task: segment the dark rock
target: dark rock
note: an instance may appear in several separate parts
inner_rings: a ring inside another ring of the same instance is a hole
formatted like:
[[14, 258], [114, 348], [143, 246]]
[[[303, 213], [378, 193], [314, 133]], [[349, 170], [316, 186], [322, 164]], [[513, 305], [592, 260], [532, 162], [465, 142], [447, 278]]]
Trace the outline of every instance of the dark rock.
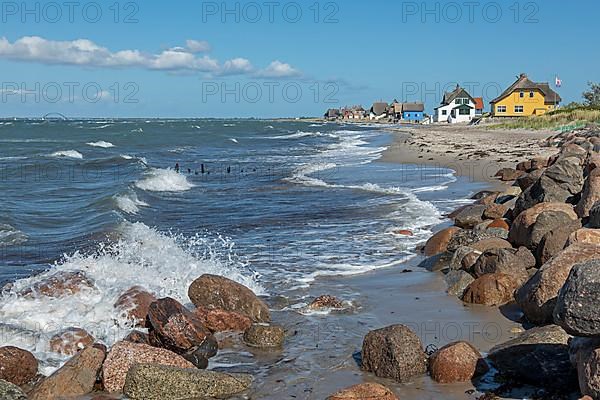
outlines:
[[431, 355], [429, 359], [429, 369], [432, 379], [440, 383], [445, 383], [468, 382], [473, 378], [487, 372], [488, 368], [479, 351], [470, 344], [466, 342], [453, 342], [441, 348]]
[[452, 253], [442, 253], [429, 257], [422, 261], [417, 267], [423, 268], [431, 272], [436, 272], [444, 270], [449, 268], [449, 264], [451, 260]]
[[411, 378], [425, 373], [427, 369], [426, 357], [421, 341], [417, 335], [404, 325], [393, 325], [387, 327], [371, 331], [366, 336], [363, 342], [362, 351], [362, 369], [369, 372], [373, 372], [378, 377], [394, 379], [399, 382], [408, 382]]
[[501, 374], [514, 380], [540, 387], [564, 390], [569, 390], [577, 381], [577, 375], [569, 360], [568, 343], [569, 335], [557, 325], [549, 325], [542, 327], [537, 327], [524, 332], [516, 338], [496, 346], [490, 350], [488, 357], [494, 364]]
[[539, 169], [523, 175], [519, 177], [516, 181], [516, 182], [520, 188], [524, 191], [526, 190], [534, 184], [542, 175], [545, 171], [545, 169]]
[[590, 211], [596, 203], [600, 200], [600, 169], [593, 169], [588, 176], [585, 181], [581, 198], [579, 202], [575, 208], [575, 212], [582, 218], [588, 217], [590, 215]]
[[258, 324], [254, 324], [244, 332], [243, 338], [245, 343], [251, 347], [266, 348], [277, 348], [282, 346], [285, 338], [285, 332], [283, 328], [275, 325]]
[[528, 320], [533, 323], [538, 324], [552, 323], [553, 319], [552, 315], [555, 305], [559, 290], [565, 282], [573, 266], [581, 262], [596, 258], [598, 254], [598, 247], [594, 245], [582, 244], [577, 243], [566, 248], [546, 263], [520, 288], [515, 292], [515, 298]]
[[[204, 326], [198, 317], [184, 307], [178, 302], [171, 298], [164, 298], [152, 303], [149, 308], [148, 315], [148, 321], [150, 325], [149, 336], [152, 345], [170, 350], [193, 362], [197, 360], [196, 366], [201, 367], [206, 365], [206, 359], [215, 355], [217, 346], [216, 341], [209, 329]], [[215, 349], [210, 351], [206, 352], [209, 349]]]
[[590, 210], [589, 215], [588, 227], [596, 229], [596, 228], [600, 228], [600, 201], [599, 201], [595, 203], [594, 204]]
[[500, 233], [491, 230], [481, 231], [466, 230], [462, 230], [453, 235], [447, 246], [447, 251], [451, 252], [455, 252], [460, 246], [468, 246], [472, 247], [472, 244], [479, 242], [485, 239], [496, 238], [501, 238]]
[[481, 254], [474, 265], [473, 270], [476, 276], [480, 277], [486, 274], [495, 273], [501, 273], [513, 276], [522, 284], [528, 277], [526, 270], [535, 266], [535, 259], [531, 253], [526, 248], [522, 247], [520, 251], [516, 249], [497, 248], [488, 250]]
[[268, 306], [260, 299], [248, 288], [234, 281], [221, 276], [205, 274], [194, 281], [190, 286], [188, 292], [189, 297], [196, 307], [204, 307], [210, 309], [218, 309], [235, 312], [248, 316], [254, 322], [269, 322], [271, 317]]
[[131, 400], [155, 400], [178, 399], [228, 398], [237, 393], [243, 392], [251, 386], [252, 376], [245, 374], [233, 374], [203, 370], [178, 368], [169, 366], [142, 364], [138, 364], [129, 369], [124, 387], [124, 392]]
[[573, 267], [564, 285], [560, 290], [553, 315], [555, 323], [564, 328], [567, 333], [574, 335], [588, 337], [600, 336], [600, 308], [597, 307], [600, 302], [600, 247], [598, 247], [598, 251], [596, 259], [581, 263]]
[[582, 394], [591, 396], [594, 400], [600, 398], [600, 374], [597, 373], [600, 369], [600, 345], [599, 341], [596, 337], [595, 339], [588, 339], [584, 342], [581, 341], [577, 349], [573, 349], [570, 347], [571, 352], [575, 351], [574, 362], [575, 360], [578, 375], [579, 387]]
[[[571, 233], [581, 228], [581, 220], [572, 220], [568, 217], [563, 224], [555, 224], [558, 225], [543, 235], [539, 243], [536, 247], [536, 257], [538, 261], [538, 265], [542, 265], [556, 255], [565, 248]], [[547, 213], [542, 213], [539, 218], [540, 218]], [[564, 213], [560, 212], [560, 214], [565, 215]]]
[[134, 343], [139, 343], [143, 344], [150, 345], [149, 334], [135, 330], [131, 332], [122, 340]]
[[[561, 212], [565, 214], [572, 220], [577, 220], [578, 218], [571, 205], [562, 203], [540, 203], [526, 210], [518, 215], [512, 223], [508, 239], [514, 246], [525, 246], [531, 249], [538, 244], [544, 234], [553, 228], [553, 217], [558, 216], [557, 212]], [[549, 218], [545, 219], [546, 223], [542, 226], [536, 228], [536, 236], [535, 241], [531, 236], [537, 221], [542, 213], [551, 211], [556, 213], [550, 214]], [[561, 219], [562, 215], [556, 218]], [[547, 229], [549, 225], [551, 228]]]
[[467, 246], [461, 246], [456, 249], [456, 250], [452, 256], [449, 263], [449, 268], [452, 270], [457, 270], [462, 268], [462, 262], [465, 256], [475, 251], [475, 250]]
[[7, 381], [18, 386], [24, 385], [32, 380], [37, 375], [38, 369], [38, 361], [30, 352], [13, 346], [0, 347], [0, 379]]
[[309, 309], [317, 310], [324, 309], [341, 309], [344, 307], [342, 302], [333, 296], [327, 295], [322, 295], [313, 300], [308, 306]]

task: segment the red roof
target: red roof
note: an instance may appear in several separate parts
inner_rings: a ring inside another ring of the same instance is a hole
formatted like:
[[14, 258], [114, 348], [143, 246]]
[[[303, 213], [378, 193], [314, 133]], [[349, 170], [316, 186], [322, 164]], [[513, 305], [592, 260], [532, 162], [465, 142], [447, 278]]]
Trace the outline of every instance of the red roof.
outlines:
[[483, 98], [479, 97], [475, 98], [474, 97], [475, 103], [475, 108], [478, 109], [484, 109], [484, 105]]

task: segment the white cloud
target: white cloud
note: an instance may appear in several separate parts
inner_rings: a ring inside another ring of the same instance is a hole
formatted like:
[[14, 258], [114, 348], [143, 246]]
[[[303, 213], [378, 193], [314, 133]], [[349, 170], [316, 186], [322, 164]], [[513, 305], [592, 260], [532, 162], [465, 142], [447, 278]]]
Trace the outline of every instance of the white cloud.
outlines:
[[294, 68], [289, 64], [281, 62], [277, 60], [271, 63], [268, 67], [260, 71], [256, 74], [258, 77], [265, 78], [284, 78], [297, 77], [301, 75], [299, 71]]
[[206, 73], [210, 75], [247, 75], [260, 78], [286, 78], [300, 75], [300, 72], [288, 64], [277, 61], [273, 61], [267, 68], [257, 71], [249, 60], [242, 58], [234, 58], [225, 62], [221, 65], [217, 60], [207, 55], [199, 56], [196, 53], [210, 50], [208, 42], [193, 40], [188, 40], [185, 47], [173, 47], [156, 54], [148, 54], [135, 49], [122, 50], [114, 52], [87, 39], [79, 39], [71, 41], [55, 41], [36, 36], [25, 36], [11, 43], [6, 37], [0, 38], [0, 58], [20, 61], [37, 62], [47, 64], [55, 64], [110, 68], [131, 68], [135, 67], [151, 70], [186, 71]]
[[210, 44], [206, 41], [200, 41], [190, 39], [186, 41], [186, 46], [189, 51], [193, 53], [207, 52], [211, 50]]

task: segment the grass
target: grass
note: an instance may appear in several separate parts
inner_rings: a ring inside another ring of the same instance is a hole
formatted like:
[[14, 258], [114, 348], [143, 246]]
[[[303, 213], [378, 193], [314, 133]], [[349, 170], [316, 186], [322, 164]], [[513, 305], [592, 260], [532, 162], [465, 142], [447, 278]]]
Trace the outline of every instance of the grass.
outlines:
[[595, 124], [600, 123], [600, 108], [579, 106], [574, 108], [564, 108], [556, 110], [541, 116], [524, 117], [497, 124], [489, 125], [488, 128], [493, 129], [514, 129], [545, 130], [568, 131], [576, 129], [582, 128], [589, 124]]

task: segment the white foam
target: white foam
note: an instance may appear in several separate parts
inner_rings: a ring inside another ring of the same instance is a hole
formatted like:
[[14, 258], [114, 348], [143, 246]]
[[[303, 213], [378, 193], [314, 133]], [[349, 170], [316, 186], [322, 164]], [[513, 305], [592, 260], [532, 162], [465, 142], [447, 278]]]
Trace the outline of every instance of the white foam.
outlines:
[[[233, 250], [234, 245], [229, 239], [218, 236], [207, 236], [195, 235], [189, 238], [176, 235], [161, 233], [141, 223], [125, 223], [120, 227], [121, 239], [113, 244], [101, 246], [92, 254], [86, 255], [77, 252], [58, 263], [49, 271], [40, 275], [16, 281], [10, 292], [2, 294], [0, 298], [0, 319], [5, 326], [0, 326], [0, 346], [16, 345], [33, 352], [42, 363], [41, 372], [48, 375], [66, 360], [55, 353], [49, 353], [48, 338], [59, 331], [71, 327], [79, 327], [88, 331], [98, 340], [109, 346], [129, 333], [132, 325], [112, 307], [117, 298], [130, 287], [139, 285], [153, 292], [159, 297], [171, 297], [189, 306], [187, 290], [193, 280], [205, 273], [225, 276], [247, 286], [258, 294], [264, 294], [264, 290], [257, 282], [257, 275], [248, 270], [246, 265], [238, 260]], [[24, 289], [60, 271], [82, 271], [95, 282], [95, 288], [59, 298], [39, 297], [24, 297], [16, 294]]]
[[129, 155], [122, 154], [120, 155], [123, 159], [128, 160], [134, 159], [133, 158], [133, 157]]
[[135, 183], [135, 186], [143, 190], [158, 192], [180, 192], [189, 190], [195, 186], [189, 182], [185, 176], [171, 169], [152, 169], [145, 174], [145, 178]]
[[239, 143], [237, 139], [233, 138], [228, 139], [232, 142], [237, 144], [238, 143]]
[[25, 234], [12, 226], [7, 224], [0, 224], [0, 245], [5, 246], [9, 245], [10, 246], [18, 245], [26, 242], [28, 238]]
[[56, 151], [49, 156], [54, 157], [61, 157], [77, 159], [83, 159], [83, 155], [77, 151], [73, 150], [67, 150], [63, 151]]
[[112, 143], [104, 141], [99, 141], [95, 142], [90, 142], [86, 144], [93, 147], [107, 148], [110, 148], [115, 147]]
[[138, 199], [137, 195], [134, 193], [129, 193], [131, 194], [115, 196], [114, 198], [118, 208], [125, 212], [129, 214], [137, 214], [139, 211], [139, 207], [146, 207], [150, 205]]

